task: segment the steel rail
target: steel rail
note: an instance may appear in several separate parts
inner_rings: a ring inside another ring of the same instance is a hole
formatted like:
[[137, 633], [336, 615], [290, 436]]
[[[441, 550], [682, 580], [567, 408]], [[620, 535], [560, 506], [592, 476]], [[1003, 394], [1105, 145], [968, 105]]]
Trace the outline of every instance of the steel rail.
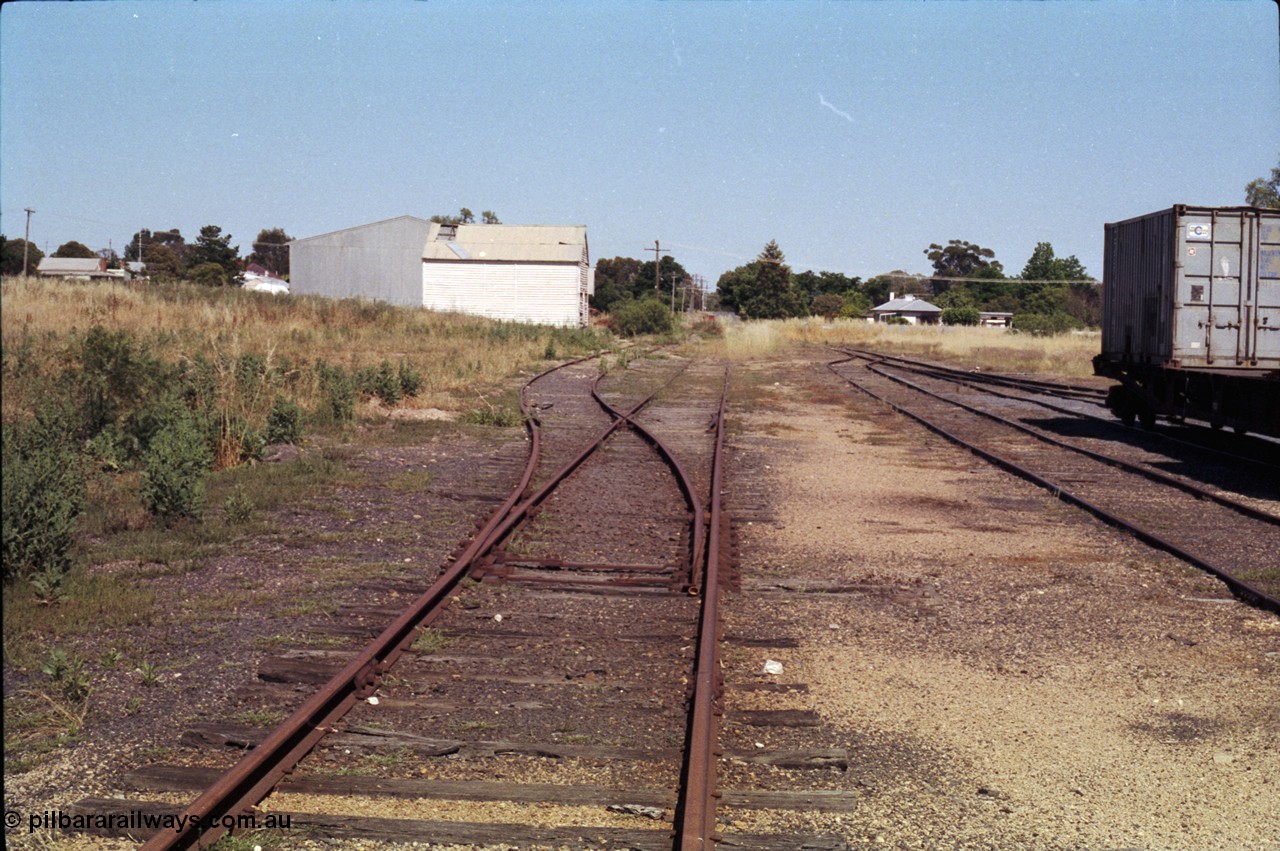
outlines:
[[[976, 386], [989, 381], [999, 384], [995, 376], [981, 376], [946, 367], [900, 357], [885, 355], [865, 350], [849, 350], [831, 347], [836, 351], [869, 359], [892, 360], [902, 364], [907, 364], [906, 369], [956, 383], [1000, 397], [1036, 405], [1052, 411], [1091, 420], [1115, 428], [1131, 429], [1118, 422], [1114, 415], [1102, 416], [1068, 408], [1042, 400], [1022, 397], [988, 387]], [[1143, 429], [1142, 433], [1171, 444], [1192, 448], [1202, 453], [1234, 461], [1280, 470], [1278, 465], [1175, 437], [1162, 430]], [[1032, 382], [1026, 387], [1021, 386], [1022, 379], [1014, 379], [1006, 385], [1034, 393], [1036, 384], [1053, 384], [1042, 382]], [[1067, 397], [1084, 402], [1090, 401], [1079, 397]]]
[[729, 371], [726, 367], [722, 395], [715, 423], [715, 449], [713, 453], [708, 535], [692, 699], [692, 708], [682, 781], [680, 802], [677, 807], [677, 827], [676, 846], [679, 851], [691, 851], [712, 848], [719, 838], [716, 832], [717, 771], [719, 718], [723, 713], [723, 676], [720, 657], [719, 572], [722, 550], [722, 505], [726, 411], [729, 385]]
[[[532, 382], [556, 370], [596, 357], [592, 355], [545, 370], [525, 384], [521, 392], [521, 408], [532, 445], [521, 481], [447, 570], [421, 595], [358, 654], [255, 747], [180, 813], [175, 830], [162, 830], [141, 846], [144, 851], [163, 851], [207, 846], [228, 831], [223, 819], [250, 812], [290, 772], [358, 701], [375, 694], [385, 672], [409, 647], [421, 628], [432, 622], [467, 570], [594, 451], [623, 421], [615, 421], [537, 493], [521, 502], [537, 467], [541, 450], [540, 423], [528, 413], [525, 391]], [[631, 416], [647, 404], [652, 395], [628, 411]]]
[[1040, 430], [955, 399], [951, 399], [901, 377], [886, 373], [871, 363], [867, 368], [877, 374], [923, 394], [1022, 432], [1051, 445], [1079, 454], [1150, 480], [1216, 503], [1253, 519], [1280, 527], [1280, 517], [1180, 478], [1159, 470], [1069, 443]]
[[1125, 530], [1147, 544], [1163, 550], [1219, 578], [1235, 595], [1259, 608], [1280, 614], [1280, 600], [1154, 533], [1146, 530], [1075, 494], [1062, 485], [976, 445], [837, 372], [835, 366], [856, 359], [857, 355], [828, 363], [827, 367], [832, 373], [852, 386], [948, 440], [965, 448], [997, 466], [1049, 491], [1055, 498], [1086, 510], [1110, 525]]
[[[1075, 398], [1085, 401], [1106, 396], [1106, 391], [1088, 386], [1038, 380], [991, 373], [971, 372], [899, 356], [859, 349], [851, 350], [862, 356], [890, 360], [917, 367], [962, 375], [975, 381], [1027, 388], [1040, 388], [1060, 397]], [[848, 355], [850, 350], [836, 349]]]
[[[624, 420], [629, 427], [656, 450], [675, 474], [679, 486], [692, 511], [693, 516], [691, 525], [689, 562], [687, 572], [681, 577], [686, 591], [693, 596], [699, 593], [697, 584], [704, 545], [704, 528], [705, 519], [702, 500], [698, 498], [695, 487], [684, 468], [669, 449], [653, 433], [607, 402], [598, 392], [599, 378], [592, 386], [592, 395], [600, 406], [613, 417]], [[669, 381], [653, 395], [669, 386]]]

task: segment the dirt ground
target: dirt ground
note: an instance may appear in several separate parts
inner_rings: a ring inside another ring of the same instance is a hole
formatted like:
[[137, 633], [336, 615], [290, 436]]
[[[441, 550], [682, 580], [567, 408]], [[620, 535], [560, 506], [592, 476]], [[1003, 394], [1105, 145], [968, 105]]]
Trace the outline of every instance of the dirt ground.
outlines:
[[[769, 650], [789, 681], [809, 684], [802, 703], [871, 760], [851, 766], [865, 797], [855, 813], [808, 819], [814, 832], [839, 832], [853, 848], [1280, 849], [1280, 619], [1240, 605], [1214, 580], [1127, 538], [854, 393], [823, 368], [820, 351], [800, 351], [735, 367], [728, 502], [744, 587], [726, 603], [727, 629], [764, 619], [799, 645]], [[193, 576], [164, 577], [165, 592], [180, 598], [182, 582], [201, 581], [203, 594], [240, 589], [218, 632], [185, 633], [166, 620], [146, 637], [151, 654], [165, 663], [167, 701], [148, 699], [134, 715], [108, 720], [109, 700], [123, 706], [137, 685], [99, 692], [103, 717], [87, 727], [81, 741], [29, 772], [6, 778], [6, 808], [53, 809], [84, 795], [112, 795], [112, 777], [172, 748], [174, 735], [204, 710], [182, 703], [192, 697], [180, 660], [216, 652], [225, 636], [235, 637], [234, 665], [218, 669], [227, 686], [271, 648], [274, 635], [296, 633], [262, 594], [244, 593], [245, 581], [304, 595], [307, 571], [348, 561], [393, 565], [418, 556], [426, 542], [448, 548], [463, 538], [478, 507], [447, 496], [486, 458], [517, 459], [521, 436], [499, 439], [436, 437], [430, 446], [364, 455], [365, 469], [409, 461], [433, 474], [441, 512], [422, 511], [384, 475], [369, 494], [339, 493], [294, 519], [265, 555], [260, 541]], [[356, 552], [343, 553], [336, 533], [311, 546], [278, 544], [314, 517], [339, 517], [345, 525], [383, 524], [359, 538]], [[130, 847], [120, 843], [39, 835], [21, 840], [28, 847]], [[726, 678], [754, 676], [763, 659], [744, 653]], [[328, 581], [316, 596], [333, 595]]]
[[819, 363], [802, 358], [757, 364], [738, 371], [754, 403], [734, 407], [732, 486], [750, 503], [770, 505], [769, 519], [740, 521], [735, 528], [745, 591], [729, 606], [729, 630], [750, 618], [771, 618], [801, 641], [797, 649], [773, 651], [788, 681], [808, 682], [810, 706], [853, 741], [895, 743], [881, 763], [858, 765], [866, 791], [865, 804], [839, 824], [853, 847], [1241, 849], [1280, 849], [1280, 619], [1234, 602], [1217, 581], [1141, 545], [842, 387]]

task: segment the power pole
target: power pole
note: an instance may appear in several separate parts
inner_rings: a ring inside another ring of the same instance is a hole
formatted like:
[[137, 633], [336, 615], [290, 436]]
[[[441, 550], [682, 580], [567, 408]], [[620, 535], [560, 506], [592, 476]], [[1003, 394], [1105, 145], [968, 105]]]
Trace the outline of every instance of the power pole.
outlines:
[[655, 240], [654, 249], [645, 249], [655, 251], [655, 296], [660, 295], [660, 259], [662, 251], [660, 247], [660, 240]]
[[28, 274], [28, 266], [29, 236], [30, 220], [31, 214], [35, 212], [32, 208], [25, 208], [26, 216], [26, 229], [24, 239], [24, 250], [23, 271], [22, 273], [24, 277]]

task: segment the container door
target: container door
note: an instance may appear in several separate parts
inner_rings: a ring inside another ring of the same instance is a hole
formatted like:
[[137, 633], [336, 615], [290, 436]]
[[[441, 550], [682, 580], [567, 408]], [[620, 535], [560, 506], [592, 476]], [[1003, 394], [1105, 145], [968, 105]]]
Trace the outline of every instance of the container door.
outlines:
[[1260, 366], [1280, 370], [1280, 211], [1259, 211], [1256, 222], [1257, 240], [1255, 316], [1253, 327], [1253, 352]]
[[[1206, 366], [1233, 367], [1244, 363], [1248, 355], [1244, 321], [1246, 304], [1251, 298], [1249, 277], [1243, 274], [1242, 259], [1247, 256], [1245, 244], [1250, 226], [1245, 213], [1198, 210], [1188, 212], [1184, 219], [1184, 275], [1180, 286], [1188, 292], [1179, 293], [1181, 303], [1194, 306], [1195, 323], [1203, 333]], [[1190, 315], [1182, 321], [1190, 321]]]

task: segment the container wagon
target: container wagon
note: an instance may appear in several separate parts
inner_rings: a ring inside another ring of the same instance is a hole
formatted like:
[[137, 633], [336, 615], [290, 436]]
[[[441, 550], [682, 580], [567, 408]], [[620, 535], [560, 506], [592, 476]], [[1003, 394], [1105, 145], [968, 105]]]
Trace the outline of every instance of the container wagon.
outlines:
[[1127, 424], [1137, 420], [1149, 428], [1159, 415], [1177, 422], [1187, 418], [1207, 421], [1210, 425], [1280, 437], [1280, 210], [1245, 207], [1198, 207], [1180, 206], [1105, 226], [1102, 348], [1094, 361], [1095, 373], [1121, 381], [1108, 394], [1108, 407]]

